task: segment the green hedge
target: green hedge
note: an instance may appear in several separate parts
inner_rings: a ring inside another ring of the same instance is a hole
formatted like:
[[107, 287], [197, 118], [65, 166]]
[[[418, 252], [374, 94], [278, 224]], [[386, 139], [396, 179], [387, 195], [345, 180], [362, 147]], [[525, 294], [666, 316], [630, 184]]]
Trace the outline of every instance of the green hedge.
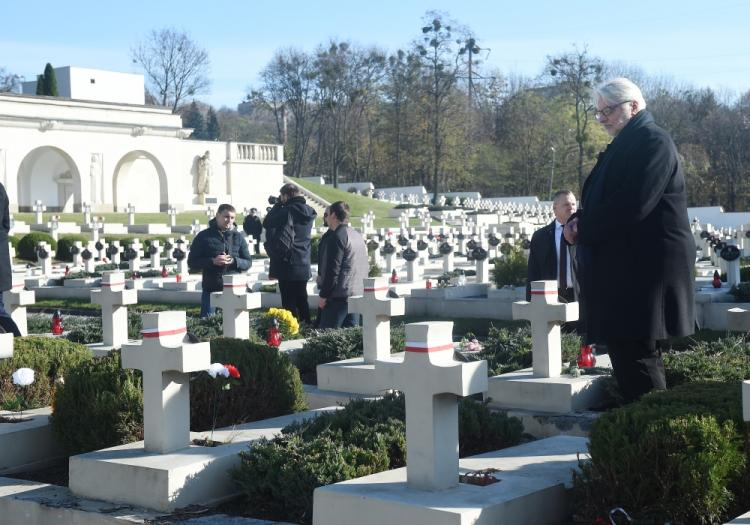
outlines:
[[[17, 400], [22, 399], [24, 408], [38, 408], [51, 405], [56, 386], [63, 380], [67, 380], [69, 370], [81, 363], [92, 359], [90, 350], [84, 346], [63, 339], [37, 336], [14, 338], [14, 354], [12, 358], [0, 362], [0, 389], [1, 403], [4, 408], [11, 409], [22, 408], [17, 405]], [[32, 368], [35, 373], [35, 383], [26, 387], [18, 387], [12, 383], [12, 373], [21, 367]]]
[[[211, 349], [211, 362], [236, 365], [240, 373], [239, 384], [226, 391], [221, 391], [217, 408], [216, 428], [283, 415], [306, 409], [306, 403], [301, 381], [297, 370], [286, 355], [266, 346], [245, 340], [226, 338], [215, 338], [210, 341]], [[191, 429], [198, 431], [211, 430], [214, 402], [219, 391], [214, 380], [205, 372], [193, 374], [191, 381]]]
[[[306, 384], [317, 384], [316, 366], [320, 364], [363, 356], [363, 343], [361, 326], [341, 329], [323, 331], [306, 339], [302, 349], [295, 353], [292, 358]], [[399, 352], [404, 350], [405, 330], [403, 324], [391, 324], [391, 352]]]
[[506, 255], [494, 259], [494, 271], [493, 276], [495, 284], [498, 288], [505, 286], [525, 286], [527, 278], [528, 264], [527, 260], [522, 251], [518, 248], [514, 248]]
[[671, 351], [664, 354], [664, 361], [668, 388], [685, 383], [697, 381], [734, 381], [750, 379], [750, 343], [746, 336], [730, 336], [714, 341], [696, 341], [686, 350], [677, 352]]
[[57, 243], [51, 235], [43, 232], [32, 232], [23, 236], [18, 243], [16, 250], [16, 254], [18, 258], [30, 261], [37, 261], [36, 249], [39, 242], [46, 242], [50, 244], [53, 251], [57, 252]]
[[57, 260], [69, 262], [73, 262], [73, 256], [70, 252], [70, 248], [74, 245], [76, 241], [81, 241], [84, 249], [87, 245], [87, 243], [90, 239], [90, 237], [82, 234], [72, 234], [59, 237], [57, 247], [57, 252], [55, 256]]
[[574, 472], [573, 498], [576, 503], [576, 522], [589, 523], [608, 509], [623, 506], [638, 523], [662, 524], [666, 522], [694, 524], [722, 523], [750, 507], [747, 486], [747, 444], [750, 438], [749, 427], [741, 421], [740, 383], [695, 382], [676, 387], [672, 390], [648, 394], [640, 401], [602, 415], [593, 425], [589, 436], [591, 461], [580, 463], [580, 471]]
[[[529, 325], [517, 328], [497, 328], [491, 325], [486, 339], [483, 344], [483, 349], [480, 353], [479, 358], [488, 360], [488, 374], [492, 376], [531, 367], [532, 363], [531, 338], [531, 330]], [[563, 363], [576, 361], [581, 345], [581, 339], [577, 335], [563, 333], [562, 338], [562, 359]]]
[[[404, 466], [406, 449], [404, 417], [404, 401], [402, 396], [390, 395], [378, 401], [353, 400], [341, 410], [326, 413], [304, 423], [291, 425], [282, 430], [282, 435], [270, 440], [262, 440], [241, 454], [241, 465], [233, 471], [233, 476], [245, 497], [245, 505], [255, 516], [259, 513], [272, 519], [308, 523], [312, 521], [313, 490], [317, 487], [386, 470]], [[464, 398], [459, 405], [459, 440], [461, 453], [477, 453], [514, 445], [521, 441], [522, 425], [518, 419], [490, 412], [485, 405]]]
[[56, 439], [70, 455], [109, 447], [143, 439], [143, 403], [140, 370], [122, 370], [119, 352], [115, 352], [104, 358], [99, 358], [85, 362], [71, 369], [63, 384], [56, 393], [54, 411], [51, 418], [51, 429]]

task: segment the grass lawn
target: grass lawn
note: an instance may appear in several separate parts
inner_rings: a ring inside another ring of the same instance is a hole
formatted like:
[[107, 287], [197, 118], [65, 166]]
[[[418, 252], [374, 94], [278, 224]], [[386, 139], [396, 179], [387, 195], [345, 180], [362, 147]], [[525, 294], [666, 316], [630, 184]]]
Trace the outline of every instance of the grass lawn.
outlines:
[[[306, 181], [295, 178], [291, 178], [294, 182], [323, 198], [329, 202], [333, 202], [341, 200], [347, 202], [350, 207], [352, 219], [351, 224], [356, 227], [361, 226], [360, 218], [371, 210], [375, 215], [375, 227], [398, 227], [399, 223], [398, 218], [389, 218], [388, 214], [395, 204], [369, 198], [343, 190]], [[412, 220], [412, 224], [416, 225], [416, 220]], [[342, 187], [346, 186], [345, 182]]]
[[[135, 224], [156, 224], [160, 223], [165, 224], [169, 224], [169, 217], [167, 213], [135, 213]], [[176, 223], [179, 225], [191, 225], [196, 218], [202, 223], [208, 222], [205, 212], [197, 211], [191, 211], [176, 214]], [[83, 213], [63, 213], [59, 214], [51, 213], [43, 213], [43, 220], [46, 222], [50, 221], [53, 215], [60, 215], [60, 222], [70, 222], [80, 224], [83, 222]], [[92, 216], [103, 217], [106, 223], [114, 223], [127, 224], [127, 213], [92, 213]], [[30, 224], [35, 224], [35, 213], [29, 213], [26, 212], [13, 214], [15, 219]], [[238, 214], [237, 221], [241, 226], [241, 214]]]

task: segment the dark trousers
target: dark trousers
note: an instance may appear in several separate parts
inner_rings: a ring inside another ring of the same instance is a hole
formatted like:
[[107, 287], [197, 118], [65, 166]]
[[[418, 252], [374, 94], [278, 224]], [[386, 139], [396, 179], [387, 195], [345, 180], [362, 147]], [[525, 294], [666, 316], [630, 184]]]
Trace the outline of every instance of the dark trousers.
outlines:
[[621, 393], [628, 402], [636, 400], [644, 394], [652, 390], [666, 390], [665, 370], [660, 350], [655, 340], [614, 340], [605, 342], [612, 363], [614, 375], [618, 383]]
[[5, 309], [3, 300], [2, 296], [2, 292], [0, 292], [0, 327], [4, 333], [13, 333], [15, 337], [21, 337], [22, 335], [17, 325], [10, 315]]
[[348, 298], [331, 298], [326, 301], [326, 306], [319, 312], [319, 326], [321, 329], [334, 328], [343, 328], [357, 326], [359, 323], [359, 314], [351, 313], [348, 312]]
[[308, 301], [307, 286], [307, 281], [279, 280], [278, 283], [282, 301], [282, 307], [292, 313], [298, 320], [310, 324], [310, 313]]

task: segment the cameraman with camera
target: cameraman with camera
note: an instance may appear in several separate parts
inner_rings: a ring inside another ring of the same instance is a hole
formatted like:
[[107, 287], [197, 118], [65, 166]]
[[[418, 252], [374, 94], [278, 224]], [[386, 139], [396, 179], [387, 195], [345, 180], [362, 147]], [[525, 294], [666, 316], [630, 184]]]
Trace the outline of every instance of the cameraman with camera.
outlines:
[[215, 217], [209, 221], [209, 227], [199, 232], [193, 241], [188, 256], [188, 265], [190, 269], [202, 269], [202, 289], [200, 318], [214, 313], [210, 305], [211, 292], [223, 291], [223, 274], [245, 272], [250, 268], [252, 260], [247, 243], [234, 224], [236, 212], [234, 207], [229, 204], [220, 204]]
[[311, 276], [310, 264], [311, 250], [311, 232], [316, 212], [309, 206], [301, 195], [297, 186], [291, 183], [281, 186], [279, 198], [270, 197], [268, 202], [274, 205], [268, 212], [263, 222], [263, 227], [266, 231], [266, 250], [270, 258], [270, 277], [278, 280], [283, 308], [290, 311], [298, 320], [310, 324], [310, 316], [307, 291], [307, 283]]

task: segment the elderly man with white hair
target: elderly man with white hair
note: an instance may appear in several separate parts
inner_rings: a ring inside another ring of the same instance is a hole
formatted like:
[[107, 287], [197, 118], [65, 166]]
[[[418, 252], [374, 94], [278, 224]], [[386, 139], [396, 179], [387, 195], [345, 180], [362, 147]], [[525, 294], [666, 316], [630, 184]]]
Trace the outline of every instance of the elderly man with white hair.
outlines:
[[692, 334], [694, 329], [694, 292], [693, 269], [695, 258], [695, 246], [689, 226], [684, 175], [674, 143], [667, 132], [655, 124], [639, 88], [627, 78], [616, 78], [594, 89], [595, 117], [613, 139], [599, 158], [582, 189], [580, 210], [566, 223], [565, 236], [569, 243], [577, 245], [578, 262], [581, 267], [581, 293], [587, 305], [586, 318], [589, 342], [607, 344], [619, 388], [627, 400], [634, 400], [650, 390], [667, 388], [659, 345], [663, 340]]

